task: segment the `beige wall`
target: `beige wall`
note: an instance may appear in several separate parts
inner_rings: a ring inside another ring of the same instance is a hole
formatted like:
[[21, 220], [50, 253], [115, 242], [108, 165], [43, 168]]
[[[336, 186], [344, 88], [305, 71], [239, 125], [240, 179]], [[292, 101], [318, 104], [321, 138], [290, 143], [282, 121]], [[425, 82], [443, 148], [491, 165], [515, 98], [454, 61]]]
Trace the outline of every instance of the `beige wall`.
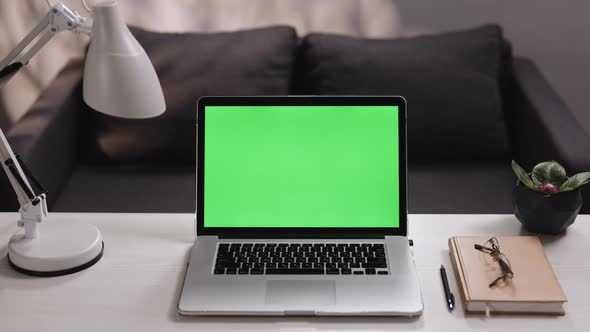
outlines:
[[[35, 99], [42, 88], [48, 84], [57, 71], [67, 60], [60, 56], [64, 49], [75, 50], [75, 45], [79, 44], [75, 36], [70, 35], [63, 38], [55, 38], [29, 65], [27, 70], [23, 70], [17, 75], [0, 91], [4, 97], [4, 104], [8, 111], [8, 119], [13, 120], [19, 117]], [[47, 6], [43, 0], [34, 1], [0, 0], [0, 57], [4, 57], [29, 31], [47, 12]], [[73, 55], [74, 51], [66, 51], [67, 56]]]

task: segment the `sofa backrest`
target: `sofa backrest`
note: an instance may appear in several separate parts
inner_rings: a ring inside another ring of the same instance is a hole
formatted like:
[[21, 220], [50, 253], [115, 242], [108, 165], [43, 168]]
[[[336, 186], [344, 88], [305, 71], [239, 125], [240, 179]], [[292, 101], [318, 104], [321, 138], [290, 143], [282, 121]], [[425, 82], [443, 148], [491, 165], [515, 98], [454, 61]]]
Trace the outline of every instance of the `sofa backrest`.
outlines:
[[385, 39], [363, 39], [332, 35], [309, 35], [303, 39], [298, 63], [296, 93], [319, 95], [402, 95], [407, 99], [408, 153], [410, 162], [500, 160], [509, 158], [509, 143], [503, 113], [501, 82], [504, 76], [505, 58], [509, 49], [503, 39], [501, 29], [493, 24], [475, 29], [413, 38]]
[[97, 163], [159, 163], [163, 161], [189, 165], [194, 165], [196, 144], [195, 129], [197, 98], [206, 95], [276, 95], [299, 94], [334, 95], [403, 95], [408, 101], [408, 149], [410, 162], [467, 161], [507, 160], [510, 156], [509, 144], [504, 121], [502, 93], [504, 76], [510, 75], [511, 52], [498, 26], [490, 25], [475, 29], [432, 36], [398, 39], [364, 39], [332, 35], [309, 34], [298, 43], [295, 31], [287, 26], [226, 33], [204, 34], [173, 34], [155, 33], [137, 29], [131, 30], [153, 61], [163, 86], [168, 109], [162, 117], [148, 120], [126, 120], [109, 117], [96, 112], [88, 112], [89, 134], [88, 161]]
[[4, 102], [1, 95], [0, 96], [0, 128], [5, 131], [8, 130], [11, 124], [5, 107]]

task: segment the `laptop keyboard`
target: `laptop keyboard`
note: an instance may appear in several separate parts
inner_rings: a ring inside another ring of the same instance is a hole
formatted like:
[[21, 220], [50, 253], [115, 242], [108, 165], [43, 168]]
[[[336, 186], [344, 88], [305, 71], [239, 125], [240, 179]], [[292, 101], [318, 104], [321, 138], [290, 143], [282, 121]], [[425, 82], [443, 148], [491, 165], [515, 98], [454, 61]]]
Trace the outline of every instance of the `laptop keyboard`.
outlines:
[[389, 273], [386, 258], [384, 244], [380, 243], [219, 243], [213, 273], [219, 275], [276, 275], [285, 274], [308, 275], [385, 275]]

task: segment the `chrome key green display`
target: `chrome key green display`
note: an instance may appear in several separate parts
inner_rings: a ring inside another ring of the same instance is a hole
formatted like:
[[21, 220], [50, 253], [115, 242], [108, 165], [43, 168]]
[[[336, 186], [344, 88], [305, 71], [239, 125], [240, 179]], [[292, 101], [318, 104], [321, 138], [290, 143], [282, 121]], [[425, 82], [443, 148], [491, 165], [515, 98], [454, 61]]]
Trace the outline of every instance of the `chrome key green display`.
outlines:
[[205, 106], [204, 177], [204, 227], [270, 227], [340, 227], [399, 227], [399, 171], [398, 106]]

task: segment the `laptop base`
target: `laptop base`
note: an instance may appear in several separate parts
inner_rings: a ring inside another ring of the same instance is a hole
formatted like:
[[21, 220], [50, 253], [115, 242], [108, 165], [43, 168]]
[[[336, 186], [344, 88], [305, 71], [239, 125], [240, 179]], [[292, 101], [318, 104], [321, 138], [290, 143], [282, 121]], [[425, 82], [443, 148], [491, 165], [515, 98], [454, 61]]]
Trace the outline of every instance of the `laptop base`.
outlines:
[[199, 236], [195, 242], [191, 254], [177, 311], [184, 315], [258, 315], [281, 316], [415, 316], [421, 314], [423, 307], [417, 276], [411, 251], [407, 238], [399, 236], [392, 236], [379, 240], [333, 240], [324, 240], [320, 239], [308, 240], [280, 239], [272, 240], [264, 239], [238, 240], [242, 242], [263, 243], [284, 243], [295, 242], [318, 243], [383, 243], [386, 248], [389, 274], [385, 275], [315, 275], [238, 275], [220, 275], [214, 273], [216, 252], [219, 242], [227, 242], [228, 240], [221, 241], [215, 236]]

